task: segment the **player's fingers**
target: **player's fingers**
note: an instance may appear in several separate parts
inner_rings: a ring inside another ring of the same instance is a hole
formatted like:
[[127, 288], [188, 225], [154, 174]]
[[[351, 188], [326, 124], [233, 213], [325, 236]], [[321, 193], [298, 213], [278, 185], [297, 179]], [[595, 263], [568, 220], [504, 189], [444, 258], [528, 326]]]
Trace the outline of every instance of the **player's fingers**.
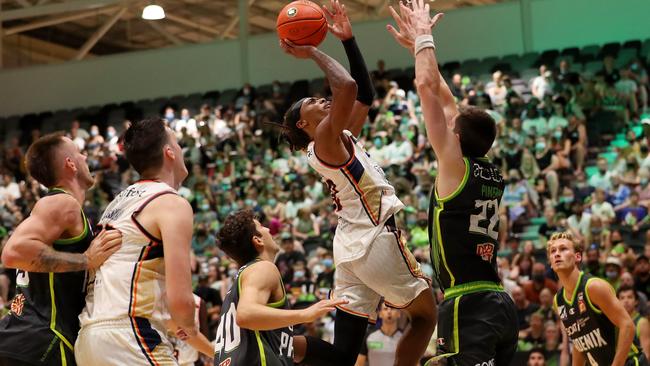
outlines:
[[349, 303], [350, 302], [346, 299], [331, 299], [333, 300], [328, 300], [328, 306], [332, 306], [333, 307]]
[[325, 5], [322, 5], [322, 8], [324, 12], [329, 19], [332, 19], [334, 15]]
[[434, 16], [434, 17], [431, 21], [431, 27], [433, 27], [444, 17], [444, 13], [439, 13]]
[[398, 43], [404, 45], [409, 42], [408, 41], [408, 40], [398, 32], [395, 28], [388, 24], [387, 29]]
[[389, 6], [389, 11], [391, 14], [397, 25], [400, 29], [403, 27], [403, 22], [400, 16], [395, 10], [392, 6]]

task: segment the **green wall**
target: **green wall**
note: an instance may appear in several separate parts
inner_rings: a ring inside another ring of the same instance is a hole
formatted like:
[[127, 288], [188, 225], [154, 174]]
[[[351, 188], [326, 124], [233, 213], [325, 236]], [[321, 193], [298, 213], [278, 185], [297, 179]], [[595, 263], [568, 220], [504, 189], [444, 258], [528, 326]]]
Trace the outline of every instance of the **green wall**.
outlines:
[[[176, 47], [104, 57], [90, 60], [53, 65], [0, 71], [0, 117], [170, 96], [241, 87], [241, 77], [239, 44], [236, 40], [206, 44]], [[517, 0], [494, 5], [459, 9], [448, 12], [434, 33], [440, 62], [523, 53], [525, 29], [531, 33], [528, 49], [538, 51], [553, 48], [650, 38], [650, 26], [647, 19], [650, 12], [650, 0]], [[293, 59], [281, 52], [274, 33], [249, 38], [250, 82], [259, 85], [276, 80], [289, 81], [323, 76], [313, 62]], [[354, 29], [368, 64], [372, 70], [379, 59], [385, 59], [388, 68], [413, 66], [412, 57], [394, 42], [385, 29], [388, 19], [355, 24]], [[330, 36], [321, 48], [338, 59], [345, 60], [342, 46]], [[522, 19], [529, 19], [528, 28], [523, 28]], [[531, 9], [527, 13], [521, 9]]]

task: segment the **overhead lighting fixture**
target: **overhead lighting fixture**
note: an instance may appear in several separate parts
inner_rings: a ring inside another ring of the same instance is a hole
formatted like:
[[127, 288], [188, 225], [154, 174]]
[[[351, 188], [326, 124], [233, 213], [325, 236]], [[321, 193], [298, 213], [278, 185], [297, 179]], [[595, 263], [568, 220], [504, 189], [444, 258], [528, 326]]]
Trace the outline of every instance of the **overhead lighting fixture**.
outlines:
[[154, 3], [150, 3], [152, 4], [148, 5], [143, 9], [142, 14], [142, 18], [146, 20], [158, 20], [163, 19], [165, 18], [165, 14], [164, 9], [160, 6]]

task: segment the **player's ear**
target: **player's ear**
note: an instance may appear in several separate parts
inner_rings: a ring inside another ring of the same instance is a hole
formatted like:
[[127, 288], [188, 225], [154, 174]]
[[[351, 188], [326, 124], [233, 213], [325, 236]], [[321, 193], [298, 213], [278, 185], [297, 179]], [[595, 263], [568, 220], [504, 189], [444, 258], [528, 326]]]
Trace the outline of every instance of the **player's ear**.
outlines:
[[252, 238], [252, 242], [257, 252], [262, 252], [264, 247], [264, 244], [261, 235], [254, 235]]
[[303, 119], [302, 119], [297, 122], [296, 123], [296, 127], [298, 127], [300, 129], [304, 129], [306, 127], [307, 123], [307, 121]]

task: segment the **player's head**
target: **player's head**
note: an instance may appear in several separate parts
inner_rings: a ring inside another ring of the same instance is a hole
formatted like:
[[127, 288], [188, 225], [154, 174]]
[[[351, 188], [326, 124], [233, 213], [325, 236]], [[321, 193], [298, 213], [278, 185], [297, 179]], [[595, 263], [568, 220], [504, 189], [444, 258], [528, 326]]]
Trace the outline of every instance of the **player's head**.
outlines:
[[535, 348], [530, 351], [527, 364], [529, 366], [544, 366], [546, 365], [545, 360], [545, 354], [543, 349], [539, 348]]
[[462, 152], [464, 156], [471, 157], [484, 157], [492, 146], [496, 136], [496, 124], [493, 118], [483, 110], [477, 107], [469, 106], [460, 106], [459, 113], [454, 120], [454, 131], [459, 138]]
[[174, 188], [179, 188], [182, 182], [187, 177], [188, 172], [184, 162], [182, 150], [173, 131], [167, 127], [162, 119], [158, 118], [149, 118], [133, 123], [126, 131], [124, 137], [124, 147], [127, 160], [142, 177], [147, 178], [158, 176], [162, 171], [171, 173], [174, 180]]
[[288, 142], [292, 151], [299, 150], [304, 150], [313, 139], [316, 127], [329, 113], [331, 103], [328, 99], [322, 98], [308, 97], [299, 100], [290, 107], [285, 114], [283, 124], [283, 136]]
[[267, 258], [274, 258], [279, 250], [279, 246], [275, 242], [268, 228], [263, 226], [256, 218], [252, 210], [240, 210], [228, 216], [217, 236], [219, 243], [219, 247], [229, 256], [242, 266], [267, 253]]
[[547, 244], [547, 255], [552, 269], [556, 272], [569, 272], [577, 268], [582, 259], [583, 249], [582, 245], [575, 241], [571, 233], [569, 232], [560, 232], [552, 235]]
[[30, 175], [40, 183], [48, 188], [52, 188], [73, 180], [77, 181], [82, 187], [89, 188], [94, 184], [94, 179], [90, 173], [86, 160], [86, 155], [82, 154], [77, 146], [72, 140], [60, 133], [53, 133], [41, 137], [30, 146], [26, 154], [25, 161], [26, 167]]
[[620, 301], [628, 314], [632, 314], [636, 310], [638, 306], [638, 299], [637, 294], [633, 286], [626, 285], [622, 285], [617, 291], [617, 296]]

